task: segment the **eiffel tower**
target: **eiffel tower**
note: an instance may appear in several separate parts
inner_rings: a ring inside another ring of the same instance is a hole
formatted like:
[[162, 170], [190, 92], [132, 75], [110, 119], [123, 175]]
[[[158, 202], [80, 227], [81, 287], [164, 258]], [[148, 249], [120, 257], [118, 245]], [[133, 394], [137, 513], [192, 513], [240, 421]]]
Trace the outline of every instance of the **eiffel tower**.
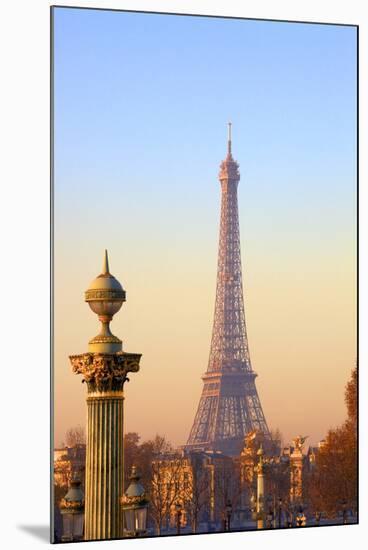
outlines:
[[231, 123], [228, 123], [228, 147], [226, 159], [220, 165], [219, 179], [221, 184], [222, 196], [216, 296], [212, 338], [207, 372], [202, 376], [204, 385], [196, 416], [185, 449], [220, 451], [229, 456], [239, 454], [243, 447], [246, 434], [254, 430], [262, 433], [266, 441], [271, 438], [255, 385], [256, 374], [252, 369], [249, 352], [244, 309], [239, 228], [237, 189], [240, 178], [239, 167], [232, 155]]

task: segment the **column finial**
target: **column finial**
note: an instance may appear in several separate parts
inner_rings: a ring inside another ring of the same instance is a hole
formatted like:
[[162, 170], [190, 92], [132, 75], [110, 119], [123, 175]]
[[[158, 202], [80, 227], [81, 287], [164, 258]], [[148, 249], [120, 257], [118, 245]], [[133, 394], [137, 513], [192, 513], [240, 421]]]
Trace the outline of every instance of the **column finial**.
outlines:
[[119, 281], [109, 272], [109, 267], [107, 250], [105, 251], [103, 266], [103, 272], [92, 281], [85, 293], [85, 300], [89, 305], [92, 311], [97, 314], [101, 324], [101, 332], [91, 340], [89, 342], [89, 352], [94, 353], [115, 353], [122, 350], [122, 343], [120, 339], [113, 335], [110, 331], [109, 324], [112, 320], [114, 315], [119, 311], [126, 299], [126, 293]]
[[103, 265], [103, 269], [102, 274], [105, 275], [109, 274], [109, 266], [108, 253], [107, 249], [105, 249]]

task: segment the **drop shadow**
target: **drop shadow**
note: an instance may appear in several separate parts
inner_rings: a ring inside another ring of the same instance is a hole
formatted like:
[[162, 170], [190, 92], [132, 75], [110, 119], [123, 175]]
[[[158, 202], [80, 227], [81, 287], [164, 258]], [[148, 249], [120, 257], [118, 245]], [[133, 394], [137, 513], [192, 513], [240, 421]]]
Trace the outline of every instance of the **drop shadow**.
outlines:
[[46, 543], [50, 543], [50, 527], [47, 525], [17, 525], [17, 529], [21, 530]]

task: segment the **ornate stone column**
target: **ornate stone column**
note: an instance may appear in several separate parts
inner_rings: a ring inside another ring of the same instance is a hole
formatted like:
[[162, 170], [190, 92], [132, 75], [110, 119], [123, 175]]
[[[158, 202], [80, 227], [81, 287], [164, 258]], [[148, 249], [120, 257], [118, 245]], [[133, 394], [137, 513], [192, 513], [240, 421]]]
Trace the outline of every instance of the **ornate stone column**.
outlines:
[[253, 489], [253, 484], [255, 469], [255, 455], [256, 457], [255, 442], [256, 432], [252, 431], [247, 434], [244, 440], [244, 447], [240, 455], [240, 500], [238, 514], [238, 521], [240, 526], [244, 525], [249, 517], [249, 511], [254, 513], [255, 510], [252, 511], [252, 502], [254, 504], [255, 497]]
[[257, 529], [264, 529], [264, 498], [265, 500], [264, 491], [264, 466], [263, 457], [264, 453], [262, 443], [257, 453], [259, 457], [259, 461], [256, 467], [257, 477]]
[[128, 373], [138, 371], [141, 355], [122, 351], [122, 342], [110, 332], [109, 322], [125, 300], [125, 293], [120, 284], [109, 272], [107, 257], [106, 253], [103, 273], [93, 281], [86, 293], [86, 300], [94, 312], [98, 313], [102, 326], [101, 333], [89, 342], [89, 352], [78, 355], [70, 356], [73, 373], [82, 375], [87, 387], [87, 437], [85, 483], [85, 540], [121, 538], [123, 534], [123, 523], [119, 501], [123, 493], [123, 404], [124, 398], [123, 389]]
[[301, 503], [303, 494], [302, 489], [303, 458], [303, 446], [305, 441], [307, 437], [297, 436], [293, 441], [294, 446], [293, 451], [290, 455], [290, 502], [294, 503]]

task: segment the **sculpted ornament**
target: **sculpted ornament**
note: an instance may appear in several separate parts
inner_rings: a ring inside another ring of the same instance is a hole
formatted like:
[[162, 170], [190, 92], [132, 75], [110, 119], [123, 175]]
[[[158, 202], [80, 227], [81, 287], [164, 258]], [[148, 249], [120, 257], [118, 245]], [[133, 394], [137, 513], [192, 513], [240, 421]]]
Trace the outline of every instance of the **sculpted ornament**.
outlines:
[[120, 499], [120, 501], [122, 505], [128, 505], [132, 506], [133, 505], [137, 505], [137, 504], [141, 506], [149, 502], [148, 501], [148, 500], [145, 493], [135, 496], [127, 496], [125, 493]]
[[126, 294], [124, 290], [100, 290], [92, 289], [85, 292], [85, 297], [86, 301], [117, 301], [115, 302], [125, 301]]
[[294, 439], [292, 440], [294, 445], [295, 451], [303, 452], [301, 451], [303, 451], [304, 444], [308, 436], [304, 436], [304, 437], [299, 435]]
[[78, 512], [83, 512], [84, 508], [84, 499], [81, 501], [71, 501], [64, 498], [60, 501], [60, 508], [66, 511], [71, 512], [77, 513]]
[[87, 382], [88, 392], [96, 392], [117, 391], [122, 390], [124, 383], [129, 380], [127, 374], [130, 372], [138, 372], [141, 354], [118, 352], [119, 353], [109, 354], [87, 353], [70, 357], [73, 373], [83, 375], [83, 382]]

